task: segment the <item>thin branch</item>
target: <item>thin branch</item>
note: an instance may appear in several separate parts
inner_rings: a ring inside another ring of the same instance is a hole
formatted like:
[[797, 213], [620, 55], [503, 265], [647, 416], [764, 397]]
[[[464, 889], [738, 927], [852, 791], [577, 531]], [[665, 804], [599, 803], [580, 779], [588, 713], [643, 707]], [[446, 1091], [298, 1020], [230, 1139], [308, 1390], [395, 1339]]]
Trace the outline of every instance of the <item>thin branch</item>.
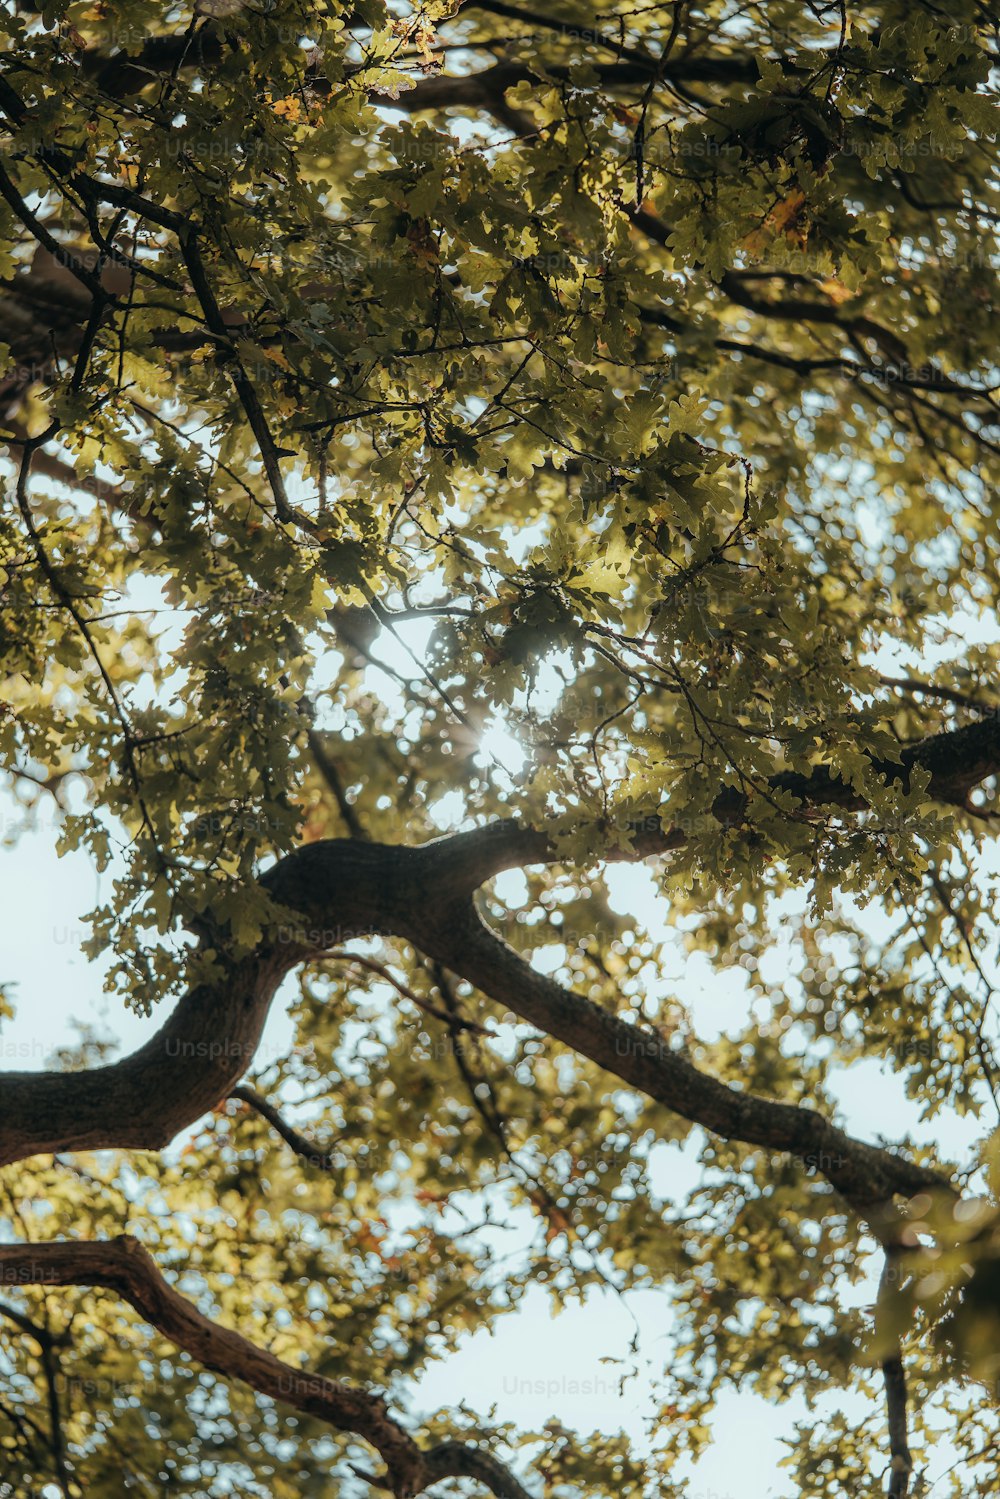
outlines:
[[364, 826], [353, 803], [349, 799], [339, 768], [328, 751], [320, 733], [310, 726], [307, 733], [307, 742], [318, 772], [332, 794], [351, 837], [357, 839], [366, 839], [370, 836]]
[[64, 1499], [70, 1499], [70, 1477], [66, 1459], [66, 1445], [61, 1404], [59, 1392], [58, 1364], [51, 1340], [41, 1346], [41, 1360], [47, 1395], [50, 1429], [51, 1450], [58, 1484]]
[[44, 1326], [35, 1322], [26, 1314], [6, 1303], [0, 1303], [0, 1314], [16, 1325], [21, 1331], [36, 1341], [40, 1348], [50, 1345], [56, 1341], [52, 1333]]
[[884, 685], [908, 692], [937, 698], [965, 707], [982, 712], [996, 712], [995, 705], [984, 701], [972, 695], [947, 686], [927, 682], [911, 677], [895, 677], [879, 674], [879, 680]]
[[54, 435], [54, 423], [39, 436], [26, 441], [16, 483], [16, 501], [40, 570], [47, 582], [55, 599], [72, 619], [85, 643], [110, 700], [113, 713], [121, 728], [124, 759], [142, 821], [150, 839], [158, 864], [165, 869], [165, 862], [157, 840], [156, 830], [143, 793], [139, 769], [135, 753], [136, 743], [124, 705], [91, 631], [89, 622], [79, 608], [74, 597], [64, 585], [56, 568], [49, 557], [33, 517], [27, 491], [34, 452]]
[[492, 1035], [489, 1029], [473, 1021], [456, 1018], [453, 1014], [438, 1008], [416, 994], [414, 990], [396, 977], [387, 966], [368, 956], [350, 953], [343, 950], [334, 949], [324, 955], [329, 960], [347, 962], [372, 972], [390, 984], [398, 993], [424, 1012], [445, 1023], [451, 1029], [464, 1030], [488, 1037]]
[[304, 1135], [287, 1123], [277, 1109], [250, 1085], [240, 1084], [231, 1090], [229, 1097], [240, 1100], [248, 1105], [265, 1119], [301, 1159], [320, 1170], [331, 1172], [337, 1169], [333, 1157], [322, 1151]]
[[198, 246], [197, 228], [187, 223], [179, 236], [180, 246], [193, 288], [210, 330], [232, 350], [232, 357], [228, 364], [229, 373], [260, 451], [279, 520], [286, 524], [302, 524], [302, 519], [290, 504], [280, 466], [280, 454], [269, 428], [257, 391], [245, 369], [208, 279]]
[[[890, 1450], [890, 1473], [886, 1499], [906, 1499], [913, 1465], [908, 1443], [907, 1382], [900, 1348], [897, 1338], [895, 1351], [883, 1360], [881, 1365], [885, 1389]], [[890, 1252], [886, 1253], [879, 1292], [880, 1301], [885, 1300], [892, 1282], [897, 1258]]]
[[114, 300], [96, 275], [71, 252], [59, 243], [47, 228], [27, 206], [3, 167], [0, 165], [0, 194], [37, 242], [47, 250], [59, 264], [65, 266], [90, 293], [95, 303], [102, 306]]

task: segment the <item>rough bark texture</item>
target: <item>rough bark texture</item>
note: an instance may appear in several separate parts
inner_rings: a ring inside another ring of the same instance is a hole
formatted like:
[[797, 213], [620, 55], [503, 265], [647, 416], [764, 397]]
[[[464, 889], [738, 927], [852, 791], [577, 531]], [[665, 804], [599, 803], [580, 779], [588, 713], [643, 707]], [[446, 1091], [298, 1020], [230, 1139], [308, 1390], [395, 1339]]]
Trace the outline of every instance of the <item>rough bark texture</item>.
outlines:
[[[813, 1110], [754, 1097], [706, 1075], [651, 1032], [644, 1032], [539, 974], [482, 924], [471, 899], [478, 886], [504, 869], [559, 860], [546, 832], [500, 822], [413, 848], [337, 839], [311, 844], [287, 856], [262, 879], [263, 888], [289, 913], [289, 921], [213, 985], [201, 985], [184, 996], [162, 1028], [135, 1054], [112, 1065], [78, 1073], [0, 1074], [0, 1165], [39, 1153], [94, 1148], [159, 1148], [229, 1094], [251, 1063], [272, 998], [283, 975], [302, 961], [354, 936], [398, 936], [639, 1091], [725, 1138], [796, 1155], [831, 1182], [855, 1210], [871, 1217], [894, 1195], [947, 1185], [932, 1171], [849, 1136]], [[884, 776], [905, 781], [914, 763], [931, 771], [930, 795], [964, 806], [971, 788], [1000, 767], [1000, 728], [992, 718], [907, 749], [901, 763], [876, 766]], [[677, 849], [685, 840], [683, 829], [654, 825], [637, 829], [626, 847], [593, 834], [593, 858], [636, 859]], [[839, 806], [842, 811], [864, 809], [863, 799], [839, 779], [820, 769], [809, 779], [774, 778], [807, 806]], [[722, 792], [713, 810], [721, 823], [739, 822], [742, 800]]]

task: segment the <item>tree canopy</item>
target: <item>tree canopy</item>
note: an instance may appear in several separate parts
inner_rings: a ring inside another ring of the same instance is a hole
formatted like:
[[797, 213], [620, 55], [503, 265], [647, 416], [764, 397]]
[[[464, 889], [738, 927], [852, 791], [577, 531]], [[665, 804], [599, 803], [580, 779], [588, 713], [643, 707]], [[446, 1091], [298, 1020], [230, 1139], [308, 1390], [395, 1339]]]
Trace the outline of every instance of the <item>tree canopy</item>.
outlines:
[[[26, 820], [57, 806], [60, 844], [110, 872], [85, 945], [123, 1005], [166, 1017], [149, 1042], [118, 1060], [95, 1038], [53, 1070], [0, 1075], [0, 1496], [494, 1494], [500, 1499], [681, 1493], [684, 1457], [703, 1449], [718, 1392], [731, 1385], [816, 1403], [790, 1444], [785, 1490], [818, 1499], [867, 1492], [999, 1493], [1000, 1237], [994, 994], [1000, 558], [995, 7], [966, 0], [633, 4], [252, 0], [50, 0], [7, 7], [0, 78], [4, 497], [0, 520], [0, 765]], [[432, 1414], [413, 1404], [413, 1379], [477, 1328], [493, 1326], [538, 1285], [556, 1301], [662, 1286], [674, 1311], [648, 1444], [539, 1421], [520, 1431], [461, 1399]], [[927, 1131], [857, 1132], [836, 1103], [837, 1077], [874, 1059], [919, 1108]], [[739, 1019], [705, 1041], [676, 979], [698, 954]], [[645, 863], [665, 927], [607, 897], [606, 866]], [[282, 1056], [258, 1054], [263, 1025], [279, 985], [295, 1032]], [[935, 1119], [973, 1118], [978, 1149], [953, 1161], [935, 1144]], [[663, 1152], [697, 1166], [691, 1192], [665, 1186]], [[530, 1222], [530, 1250], [508, 1260], [502, 1227]], [[43, 992], [13, 999], [45, 1016]]]

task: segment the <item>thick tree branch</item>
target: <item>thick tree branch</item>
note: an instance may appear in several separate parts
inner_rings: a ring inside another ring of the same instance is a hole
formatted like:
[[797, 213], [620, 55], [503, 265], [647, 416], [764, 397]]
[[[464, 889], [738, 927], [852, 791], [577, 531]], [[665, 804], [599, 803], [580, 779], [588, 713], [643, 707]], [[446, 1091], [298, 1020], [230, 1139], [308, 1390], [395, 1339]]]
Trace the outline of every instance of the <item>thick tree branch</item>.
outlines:
[[[199, 984], [183, 997], [159, 1032], [135, 1053], [113, 1065], [73, 1073], [0, 1073], [0, 1165], [39, 1153], [96, 1148], [158, 1149], [229, 1094], [251, 1064], [272, 998], [284, 974], [307, 958], [326, 953], [353, 936], [400, 936], [632, 1085], [728, 1137], [805, 1153], [848, 1157], [828, 1176], [852, 1202], [863, 1206], [895, 1191], [913, 1191], [933, 1178], [890, 1153], [849, 1140], [818, 1116], [776, 1103], [765, 1114], [739, 1093], [682, 1066], [675, 1056], [650, 1056], [646, 1041], [616, 1019], [558, 989], [538, 988], [538, 977], [472, 918], [471, 893], [504, 868], [561, 861], [558, 849], [546, 832], [507, 821], [412, 848], [344, 840], [317, 841], [289, 855], [263, 877], [262, 886], [288, 915], [251, 954], [227, 967], [219, 982]], [[899, 762], [875, 762], [874, 769], [905, 790], [914, 765], [930, 772], [929, 796], [964, 807], [972, 787], [1000, 770], [1000, 720], [991, 717], [906, 748]], [[685, 843], [686, 831], [651, 819], [624, 839], [595, 829], [585, 858], [634, 860], [675, 850]], [[770, 783], [809, 804], [863, 811], [865, 800], [842, 778], [822, 767], [809, 774], [777, 774]], [[740, 823], [746, 803], [744, 794], [726, 791], [719, 794], [712, 813], [721, 824]]]
[[484, 924], [470, 904], [462, 921], [454, 920], [443, 943], [439, 941], [433, 956], [541, 1031], [556, 1038], [644, 1094], [722, 1138], [793, 1155], [828, 1179], [857, 1211], [868, 1214], [899, 1193], [909, 1196], [931, 1187], [947, 1190], [947, 1182], [936, 1173], [851, 1137], [814, 1110], [754, 1096], [706, 1074], [654, 1032], [632, 1024], [537, 971]]
[[0, 1282], [19, 1285], [82, 1286], [110, 1289], [127, 1301], [150, 1325], [213, 1372], [244, 1383], [268, 1397], [365, 1439], [380, 1454], [388, 1470], [384, 1482], [398, 1499], [409, 1499], [447, 1476], [468, 1476], [481, 1480], [500, 1499], [529, 1499], [527, 1492], [498, 1460], [481, 1449], [456, 1442], [441, 1443], [426, 1453], [389, 1413], [383, 1398], [338, 1381], [298, 1369], [206, 1317], [164, 1280], [151, 1256], [135, 1238], [125, 1235], [111, 1241], [0, 1245]]
[[[754, 84], [760, 77], [754, 60], [743, 56], [697, 52], [676, 54], [662, 71], [659, 58], [588, 27], [575, 25], [535, 11], [486, 0], [482, 3], [462, 5], [463, 16], [476, 9], [564, 35], [574, 41], [614, 54], [615, 61], [595, 65], [604, 88], [648, 83], [651, 77], [691, 83]], [[97, 50], [82, 54], [82, 69], [102, 93], [116, 100], [135, 94], [159, 78], [175, 73], [216, 69], [225, 55], [226, 42], [218, 29], [209, 23], [197, 33], [148, 38], [136, 52], [120, 52], [111, 57]], [[522, 81], [538, 82], [541, 76], [569, 79], [570, 64], [548, 61], [536, 68], [525, 62], [503, 62], [477, 73], [446, 76], [425, 80], [393, 102], [395, 108], [422, 108], [465, 104], [492, 108], [509, 88]], [[311, 67], [306, 74], [306, 86], [329, 87], [320, 69]]]

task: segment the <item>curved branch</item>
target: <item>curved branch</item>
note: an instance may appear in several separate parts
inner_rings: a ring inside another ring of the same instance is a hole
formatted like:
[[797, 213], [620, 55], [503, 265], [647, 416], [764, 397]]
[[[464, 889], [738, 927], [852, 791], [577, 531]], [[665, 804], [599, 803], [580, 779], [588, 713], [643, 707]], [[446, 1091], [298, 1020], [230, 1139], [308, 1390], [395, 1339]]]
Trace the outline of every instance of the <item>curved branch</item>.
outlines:
[[439, 1444], [426, 1453], [391, 1415], [383, 1398], [339, 1381], [295, 1368], [235, 1332], [208, 1319], [165, 1281], [147, 1250], [131, 1235], [104, 1242], [65, 1242], [0, 1245], [0, 1280], [9, 1284], [55, 1286], [79, 1285], [114, 1290], [160, 1333], [216, 1373], [241, 1381], [264, 1395], [325, 1421], [339, 1430], [360, 1436], [374, 1447], [386, 1464], [387, 1476], [378, 1482], [387, 1483], [396, 1499], [409, 1499], [447, 1476], [478, 1477], [500, 1499], [529, 1499], [527, 1492], [497, 1459], [479, 1448], [453, 1442]]
[[893, 1152], [853, 1138], [810, 1107], [777, 1102], [748, 1093], [706, 1074], [655, 1032], [633, 1024], [538, 972], [487, 926], [470, 903], [461, 922], [454, 920], [445, 939], [431, 955], [541, 1031], [561, 1041], [624, 1082], [688, 1120], [725, 1139], [797, 1156], [808, 1169], [824, 1175], [854, 1209], [871, 1219], [896, 1193], [909, 1196], [929, 1188], [951, 1191], [944, 1177]]
[[397, 933], [418, 896], [421, 867], [420, 851], [336, 840], [300, 850], [272, 869], [260, 883], [288, 915], [249, 956], [225, 968], [218, 982], [198, 984], [186, 993], [160, 1030], [135, 1053], [111, 1065], [78, 1072], [0, 1073], [0, 1166], [38, 1153], [99, 1148], [160, 1149], [182, 1130], [222, 1101], [251, 1065], [272, 999], [283, 976], [305, 958], [353, 936]]
[[[847, 312], [832, 301], [822, 301], [818, 297], [773, 299], [753, 296], [747, 283], [765, 278], [762, 274], [729, 269], [719, 279], [718, 288], [728, 301], [765, 320], [829, 326], [857, 339], [866, 339], [877, 345], [879, 361], [864, 361], [840, 355], [821, 358], [798, 357], [750, 343], [720, 337], [713, 340], [715, 348], [756, 358], [804, 374], [825, 370], [841, 373], [847, 380], [866, 376], [885, 385], [978, 399], [990, 404], [997, 388], [958, 381], [926, 360], [920, 369], [911, 365], [906, 347], [897, 334], [865, 315]], [[629, 215], [632, 225], [655, 244], [668, 247], [674, 227], [643, 208], [635, 208]], [[639, 308], [639, 315], [647, 324], [664, 326], [670, 331], [682, 331], [676, 320], [653, 309]]]
[[[377, 1449], [396, 1481], [419, 1470], [423, 1456], [411, 1438], [389, 1418], [383, 1400], [342, 1383], [295, 1369], [233, 1331], [211, 1322], [164, 1280], [151, 1256], [133, 1236], [122, 1236], [111, 1241], [0, 1245], [0, 1279], [23, 1285], [65, 1286], [78, 1285], [114, 1290], [150, 1324], [212, 1371], [244, 1382], [269, 1397], [327, 1421], [336, 1428], [361, 1435]], [[396, 1486], [395, 1493], [415, 1491]]]
[[58, 1342], [66, 1341], [64, 1335], [57, 1338], [44, 1326], [35, 1322], [23, 1312], [3, 1302], [0, 1306], [0, 1316], [4, 1317], [16, 1326], [26, 1335], [30, 1337], [42, 1348], [53, 1346]]
[[454, 1441], [445, 1441], [433, 1448], [426, 1456], [427, 1482], [428, 1486], [450, 1477], [469, 1477], [481, 1483], [499, 1499], [531, 1499], [530, 1494], [509, 1469], [487, 1450]]
[[[561, 861], [558, 847], [547, 832], [504, 821], [414, 848], [346, 840], [319, 841], [288, 855], [263, 877], [261, 885], [288, 917], [288, 924], [276, 926], [250, 955], [225, 967], [218, 982], [200, 984], [184, 995], [162, 1028], [136, 1053], [112, 1065], [80, 1072], [0, 1073], [0, 1166], [38, 1153], [99, 1148], [159, 1149], [228, 1095], [250, 1066], [274, 994], [283, 976], [298, 964], [358, 936], [399, 936], [512, 1007], [531, 968], [502, 955], [504, 945], [469, 921], [472, 892], [504, 868]], [[876, 771], [906, 789], [915, 765], [930, 772], [929, 796], [965, 808], [971, 787], [1000, 771], [1000, 721], [992, 717], [908, 747], [897, 762], [872, 762]], [[721, 1090], [703, 1122], [750, 1143], [774, 1143], [777, 1148], [840, 1153], [847, 1140], [818, 1117], [808, 1125], [746, 1118], [747, 1104], [726, 1101], [730, 1090], [708, 1078], [704, 1086]], [[581, 1028], [579, 999], [557, 991], [538, 1012], [543, 1026], [619, 1076], [623, 1059], [615, 1056], [616, 1041], [635, 1050], [635, 1035], [592, 1005]], [[886, 1151], [847, 1141], [852, 1163], [838, 1170], [837, 1186], [856, 1203], [872, 1202], [882, 1192], [914, 1190], [930, 1178]], [[598, 826], [578, 862], [639, 859], [681, 848], [688, 833], [650, 818], [639, 827], [611, 832]], [[867, 806], [860, 792], [822, 766], [809, 774], [777, 774], [770, 783], [804, 803], [856, 811]], [[684, 1113], [687, 1095], [664, 1070], [650, 1069], [651, 1059], [633, 1055], [626, 1080]], [[725, 790], [717, 796], [712, 815], [722, 824], [740, 823], [747, 803], [743, 794]], [[468, 952], [455, 942], [458, 929], [474, 940]], [[740, 1132], [763, 1127], [765, 1134]], [[788, 1110], [799, 1121], [804, 1111]]]
[[296, 1154], [308, 1164], [325, 1171], [334, 1171], [335, 1165], [332, 1157], [319, 1149], [316, 1145], [287, 1122], [276, 1108], [256, 1090], [247, 1084], [241, 1084], [232, 1089], [229, 1096], [245, 1103], [267, 1121]]
[[[909, 794], [912, 770], [924, 770], [930, 775], [926, 798], [968, 811], [970, 793], [984, 781], [1000, 773], [1000, 713], [992, 712], [971, 724], [931, 736], [901, 749], [899, 760], [871, 760], [872, 770], [886, 782]], [[546, 831], [527, 828], [511, 820], [502, 820], [480, 829], [455, 835], [427, 847], [450, 845], [450, 863], [460, 882], [473, 888], [502, 871], [528, 864], [559, 862], [554, 845]], [[835, 808], [852, 814], [868, 810], [868, 801], [851, 783], [828, 767], [820, 765], [808, 772], [779, 772], [766, 782], [770, 790], [789, 792], [806, 808]], [[666, 824], [651, 816], [625, 830], [626, 837], [615, 842], [606, 831], [597, 826], [587, 856], [597, 860], [636, 860], [677, 850], [688, 840], [682, 824]], [[719, 793], [712, 806], [712, 816], [723, 825], [740, 824], [746, 812], [749, 797], [732, 787]]]

